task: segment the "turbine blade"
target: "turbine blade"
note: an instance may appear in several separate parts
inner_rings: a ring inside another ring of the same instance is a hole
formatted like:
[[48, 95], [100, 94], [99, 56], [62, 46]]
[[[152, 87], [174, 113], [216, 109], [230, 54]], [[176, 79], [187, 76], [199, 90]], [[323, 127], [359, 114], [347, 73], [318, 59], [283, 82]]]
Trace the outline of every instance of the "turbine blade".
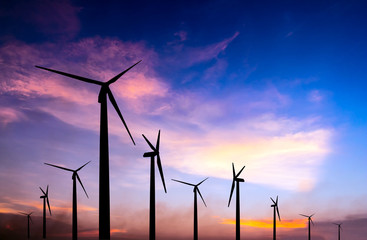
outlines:
[[277, 195], [276, 202], [275, 204], [278, 205], [278, 197]]
[[171, 179], [171, 180], [181, 183], [186, 184], [192, 186], [196, 187], [195, 186], [195, 185], [190, 183], [184, 182], [179, 180]]
[[164, 178], [163, 171], [160, 158], [160, 156], [158, 153], [157, 158], [157, 163], [160, 174], [164, 188], [165, 192], [167, 193], [165, 182]]
[[275, 205], [276, 203], [270, 196], [270, 198]]
[[48, 188], [49, 186], [47, 184], [46, 192], [46, 196], [48, 199]]
[[53, 166], [54, 167], [68, 171], [74, 172], [74, 170], [59, 166], [47, 163], [43, 163], [46, 165]]
[[39, 187], [43, 194], [46, 195], [46, 194], [42, 188], [40, 187]]
[[298, 214], [300, 215], [308, 218], [309, 216], [302, 214]]
[[159, 152], [160, 140], [160, 131], [159, 129], [157, 140], [156, 147], [156, 151]]
[[236, 176], [236, 178], [239, 177], [239, 176], [245, 167], [244, 165], [243, 167], [238, 173]]
[[52, 215], [51, 212], [49, 201], [48, 195], [46, 198], [47, 199], [47, 203], [50, 215]]
[[208, 177], [206, 178], [196, 185], [197, 186], [198, 186], [208, 179], [210, 177]]
[[21, 212], [17, 212], [24, 215], [29, 215], [27, 213]]
[[90, 160], [89, 162], [88, 162], [76, 170], [74, 171], [77, 172], [83, 168], [85, 166], [91, 162]]
[[280, 215], [279, 212], [278, 206], [276, 206], [277, 216], [278, 214], [279, 221], [281, 221]]
[[107, 91], [110, 100], [115, 109], [123, 123], [133, 143], [135, 146], [135, 143], [131, 134], [127, 126], [126, 122], [125, 122], [121, 113], [116, 102], [112, 93], [110, 89], [108, 87], [108, 93]]
[[30, 221], [33, 225], [33, 222], [31, 216], [29, 216]]
[[31, 215], [35, 212], [31, 212], [31, 213], [28, 214]]
[[89, 197], [81, 181], [81, 179], [80, 179], [78, 174], [76, 172], [76, 176], [85, 193], [87, 197], [88, 199]]
[[95, 80], [79, 76], [72, 74], [67, 73], [56, 70], [51, 69], [39, 66], [35, 66], [35, 67], [52, 72], [65, 76], [82, 81], [90, 83], [99, 85], [103, 85], [103, 82], [102, 82]]
[[198, 193], [199, 193], [200, 196], [205, 206], [207, 207], [207, 206], [200, 192], [199, 188], [196, 188]]
[[314, 224], [311, 218], [310, 219], [310, 220], [312, 224], [313, 226]]
[[141, 62], [141, 60], [139, 61], [127, 69], [117, 75], [108, 81], [107, 84], [110, 84], [115, 82], [116, 81], [124, 74], [136, 65]]
[[233, 193], [235, 185], [235, 182], [233, 178], [232, 185], [230, 195], [230, 196], [229, 200], [228, 205], [229, 208], [230, 204]]
[[153, 151], [157, 151], [156, 150], [155, 148], [145, 136], [143, 133], [142, 135], [150, 147]]
[[236, 176], [235, 171], [234, 163], [232, 163], [233, 175], [233, 180]]
[[309, 216], [310, 218], [315, 215], [315, 213]]

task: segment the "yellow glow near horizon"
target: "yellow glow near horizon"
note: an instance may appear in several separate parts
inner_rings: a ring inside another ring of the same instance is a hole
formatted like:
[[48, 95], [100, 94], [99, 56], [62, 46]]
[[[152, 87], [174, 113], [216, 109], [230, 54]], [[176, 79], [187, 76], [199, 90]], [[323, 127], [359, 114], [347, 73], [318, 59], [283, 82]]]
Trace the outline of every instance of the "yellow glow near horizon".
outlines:
[[[307, 225], [307, 219], [296, 219], [294, 220], [286, 220], [278, 221], [276, 225], [278, 229], [279, 228], [305, 228]], [[240, 225], [253, 227], [260, 228], [272, 228], [273, 226], [273, 220], [240, 220]], [[235, 219], [222, 219], [221, 224], [236, 224], [236, 223]]]

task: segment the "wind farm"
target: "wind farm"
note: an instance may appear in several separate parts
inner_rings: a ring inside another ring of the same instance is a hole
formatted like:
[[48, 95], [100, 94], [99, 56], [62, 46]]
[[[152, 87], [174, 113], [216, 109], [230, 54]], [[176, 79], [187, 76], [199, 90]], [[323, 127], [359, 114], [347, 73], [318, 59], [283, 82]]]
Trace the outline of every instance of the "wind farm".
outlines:
[[201, 240], [307, 240], [337, 240], [367, 240], [367, 189], [363, 183], [367, 182], [367, 110], [366, 106], [367, 46], [365, 1], [241, 1], [235, 0], [195, 1], [125, 1], [24, 0], [0, 2], [0, 239], [23, 240], [28, 238], [28, 215], [32, 213], [29, 222], [29, 239], [42, 239], [44, 229], [46, 240], [95, 240], [100, 239], [123, 240], [190, 240], [194, 234], [194, 186], [170, 180], [174, 179], [195, 185], [209, 176], [198, 188], [203, 198], [197, 192], [197, 237]]
[[98, 97], [98, 101], [100, 104], [100, 137], [99, 166], [100, 170], [99, 179], [99, 229], [100, 239], [110, 239], [110, 201], [109, 158], [108, 131], [107, 106], [107, 94], [110, 101], [120, 118], [134, 145], [136, 144], [129, 130], [112, 93], [109, 87], [112, 83], [116, 82], [119, 78], [141, 61], [139, 61], [106, 82], [102, 82], [95, 80], [71, 74], [39, 66], [35, 67], [45, 70], [75, 79], [81, 81], [101, 86], [101, 88]]

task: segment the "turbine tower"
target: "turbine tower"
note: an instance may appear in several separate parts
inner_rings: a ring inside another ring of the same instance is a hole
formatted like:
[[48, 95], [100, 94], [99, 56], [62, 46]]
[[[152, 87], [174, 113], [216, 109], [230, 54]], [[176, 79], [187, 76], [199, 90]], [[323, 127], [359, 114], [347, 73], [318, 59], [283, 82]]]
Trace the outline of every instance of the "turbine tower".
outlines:
[[100, 166], [99, 179], [99, 239], [110, 239], [110, 197], [109, 174], [109, 158], [108, 135], [107, 101], [107, 94], [110, 101], [125, 127], [134, 145], [135, 143], [126, 124], [120, 111], [113, 95], [109, 87], [113, 83], [115, 82], [124, 74], [140, 62], [141, 60], [136, 63], [127, 69], [117, 75], [108, 81], [107, 82], [103, 82], [79, 76], [55, 70], [43, 67], [37, 66], [35, 67], [45, 70], [49, 71], [81, 81], [94, 84], [101, 86], [98, 98], [101, 107], [100, 114], [100, 151], [99, 162]]
[[160, 174], [165, 192], [167, 193], [163, 172], [160, 156], [159, 152], [160, 140], [160, 130], [159, 130], [156, 144], [155, 148], [146, 137], [145, 137], [143, 133], [142, 135], [150, 147], [153, 151], [144, 153], [143, 157], [150, 157], [151, 162], [150, 167], [150, 209], [149, 230], [149, 239], [151, 240], [155, 240], [155, 235], [156, 237], [155, 230], [155, 166], [154, 157], [157, 156], [157, 163]]
[[340, 230], [342, 229], [341, 226], [342, 223], [338, 224], [339, 223], [332, 223], [338, 226], [338, 240], [340, 240]]
[[23, 212], [19, 212], [20, 214], [28, 216], [27, 217], [27, 223], [28, 221], [27, 227], [28, 225], [27, 232], [27, 238], [30, 239], [30, 222], [34, 223], [33, 222], [31, 216], [31, 214], [34, 212], [32, 212], [28, 214]]
[[276, 240], [276, 215], [278, 215], [279, 221], [281, 221], [278, 208], [278, 195], [275, 202], [271, 197], [270, 199], [272, 200], [273, 204], [270, 206], [274, 208], [273, 219], [273, 240]]
[[244, 182], [245, 180], [241, 178], [239, 178], [239, 176], [242, 172], [245, 167], [245, 165], [236, 175], [234, 165], [232, 162], [233, 176], [233, 178], [230, 196], [228, 204], [228, 208], [229, 207], [235, 186], [235, 181], [236, 183], [236, 240], [240, 240], [240, 191], [239, 184], [240, 182]]
[[314, 224], [311, 218], [312, 218], [312, 217], [315, 213], [309, 216], [302, 214], [299, 215], [309, 218], [308, 219], [308, 240], [311, 240], [311, 222], [313, 226]]
[[194, 234], [193, 238], [194, 240], [198, 240], [198, 226], [197, 209], [197, 194], [198, 192], [200, 196], [205, 206], [206, 206], [206, 204], [202, 196], [198, 187], [201, 184], [209, 178], [206, 178], [199, 183], [195, 185], [190, 183], [185, 182], [173, 179], [172, 180], [177, 182], [192, 186], [195, 188], [193, 189], [194, 195]]
[[74, 170], [59, 166], [47, 163], [43, 163], [45, 164], [54, 167], [64, 170], [68, 171], [73, 172], [72, 176], [73, 184], [73, 194], [72, 213], [72, 239], [75, 240], [77, 239], [77, 200], [76, 183], [76, 179], [78, 180], [84, 191], [87, 197], [88, 198], [89, 198], [87, 193], [81, 181], [77, 172], [80, 170], [90, 162], [90, 161], [79, 168], [78, 168], [79, 169]]
[[46, 203], [47, 201], [47, 205], [49, 210], [50, 216], [51, 214], [50, 206], [49, 202], [48, 191], [48, 186], [47, 184], [46, 193], [40, 186], [40, 189], [44, 195], [43, 195], [39, 197], [43, 199], [43, 237], [45, 240], [46, 236]]

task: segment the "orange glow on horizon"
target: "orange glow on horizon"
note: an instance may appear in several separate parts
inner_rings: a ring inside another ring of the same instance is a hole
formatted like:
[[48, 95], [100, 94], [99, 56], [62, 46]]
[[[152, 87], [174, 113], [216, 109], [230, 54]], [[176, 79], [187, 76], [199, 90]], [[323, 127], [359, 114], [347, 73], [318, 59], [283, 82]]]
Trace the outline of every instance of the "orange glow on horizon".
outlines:
[[[307, 225], [307, 219], [296, 219], [294, 220], [287, 220], [277, 221], [277, 225], [276, 223], [277, 228], [305, 228]], [[273, 220], [240, 220], [240, 225], [253, 227], [260, 228], [273, 228]], [[235, 219], [222, 219], [221, 224], [236, 224], [236, 223]]]

